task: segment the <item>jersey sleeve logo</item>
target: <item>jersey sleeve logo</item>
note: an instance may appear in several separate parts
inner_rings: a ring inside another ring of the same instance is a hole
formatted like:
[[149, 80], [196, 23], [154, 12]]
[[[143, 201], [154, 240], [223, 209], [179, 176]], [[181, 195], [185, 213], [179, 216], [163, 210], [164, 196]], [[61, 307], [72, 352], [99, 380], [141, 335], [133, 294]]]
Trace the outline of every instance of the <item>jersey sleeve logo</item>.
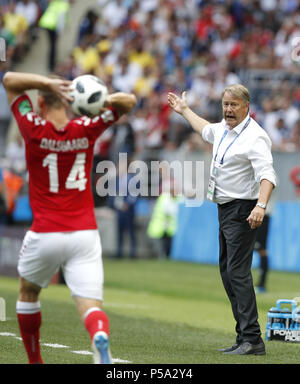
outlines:
[[19, 103], [18, 108], [21, 115], [23, 116], [32, 111], [32, 108], [30, 103], [29, 100], [23, 100], [23, 101]]
[[111, 110], [107, 110], [101, 114], [101, 117], [104, 123], [107, 123], [111, 121], [114, 121], [114, 116]]
[[43, 126], [47, 125], [46, 124], [46, 120], [42, 119], [40, 116], [33, 112], [29, 112], [28, 114], [27, 112], [27, 117], [28, 121], [32, 123], [36, 126], [42, 125]]

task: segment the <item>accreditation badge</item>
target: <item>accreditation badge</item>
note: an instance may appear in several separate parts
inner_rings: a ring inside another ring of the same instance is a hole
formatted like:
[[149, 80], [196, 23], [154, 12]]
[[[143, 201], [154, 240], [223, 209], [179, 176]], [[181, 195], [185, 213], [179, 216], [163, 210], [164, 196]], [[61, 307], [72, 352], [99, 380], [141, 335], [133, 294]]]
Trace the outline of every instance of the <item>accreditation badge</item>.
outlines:
[[212, 176], [211, 176], [208, 183], [207, 198], [208, 200], [213, 201], [214, 199], [215, 187], [216, 183], [215, 182], [215, 178]]
[[215, 191], [216, 183], [216, 179], [220, 165], [216, 162], [214, 162], [214, 163], [211, 175], [208, 183], [207, 198], [208, 200], [213, 201], [214, 201]]

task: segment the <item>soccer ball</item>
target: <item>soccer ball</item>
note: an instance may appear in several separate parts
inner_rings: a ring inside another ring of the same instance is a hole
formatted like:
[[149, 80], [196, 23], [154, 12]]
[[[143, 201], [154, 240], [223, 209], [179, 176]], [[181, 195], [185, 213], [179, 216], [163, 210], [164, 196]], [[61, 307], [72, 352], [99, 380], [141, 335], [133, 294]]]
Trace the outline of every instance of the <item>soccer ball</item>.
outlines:
[[83, 75], [74, 79], [72, 83], [70, 95], [75, 99], [71, 104], [71, 106], [73, 111], [76, 115], [93, 117], [100, 114], [100, 110], [103, 106], [106, 100], [108, 93], [107, 87], [102, 80], [95, 76], [91, 75]]

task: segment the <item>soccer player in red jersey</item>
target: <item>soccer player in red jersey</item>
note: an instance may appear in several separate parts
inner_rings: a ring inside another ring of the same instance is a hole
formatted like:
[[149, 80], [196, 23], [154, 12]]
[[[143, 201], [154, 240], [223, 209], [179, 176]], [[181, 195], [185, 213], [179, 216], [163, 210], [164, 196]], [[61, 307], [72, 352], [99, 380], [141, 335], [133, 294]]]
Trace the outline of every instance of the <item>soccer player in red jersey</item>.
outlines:
[[[94, 203], [92, 195], [90, 177], [93, 158], [93, 149], [96, 139], [107, 127], [116, 122], [122, 114], [130, 112], [136, 103], [136, 96], [119, 92], [108, 95], [104, 110], [99, 112], [99, 116], [93, 118], [81, 117], [70, 120], [68, 116], [68, 103], [72, 100], [69, 94], [71, 82], [61, 79], [54, 79], [34, 74], [24, 73], [6, 72], [3, 81], [11, 108], [25, 142], [27, 167], [29, 174], [29, 195], [33, 216], [33, 224], [25, 236], [19, 258], [18, 267], [20, 278], [20, 290], [16, 308], [21, 335], [30, 363], [42, 363], [39, 341], [39, 332], [41, 324], [41, 311], [39, 296], [41, 289], [46, 287], [60, 266], [63, 271], [65, 280], [73, 296], [81, 319], [90, 335], [95, 363], [111, 363], [109, 344], [109, 319], [101, 307], [103, 296], [103, 272], [101, 243], [94, 212]], [[31, 100], [25, 92], [32, 89], [38, 90], [38, 105], [41, 113], [34, 112]]]

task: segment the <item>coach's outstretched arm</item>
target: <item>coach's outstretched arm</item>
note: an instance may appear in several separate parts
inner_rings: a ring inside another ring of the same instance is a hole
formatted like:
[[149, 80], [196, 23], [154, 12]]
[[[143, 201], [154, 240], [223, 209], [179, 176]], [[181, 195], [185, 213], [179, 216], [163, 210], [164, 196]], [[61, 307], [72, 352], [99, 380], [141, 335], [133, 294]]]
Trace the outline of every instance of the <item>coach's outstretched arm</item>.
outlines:
[[74, 99], [69, 95], [71, 81], [60, 79], [56, 79], [46, 77], [46, 76], [28, 73], [7, 72], [3, 79], [3, 83], [7, 93], [7, 97], [10, 104], [12, 103], [14, 99], [26, 91], [31, 90], [37, 90], [53, 92], [66, 104]]
[[181, 98], [175, 94], [171, 92], [169, 93], [168, 94], [168, 103], [171, 108], [175, 111], [180, 114], [189, 122], [193, 129], [202, 135], [202, 131], [206, 125], [210, 124], [210, 122], [202, 118], [192, 111], [189, 107], [186, 100], [186, 92], [183, 92]]
[[112, 94], [108, 95], [105, 103], [105, 107], [107, 107], [111, 106], [115, 108], [120, 116], [127, 113], [131, 111], [132, 107], [133, 109], [137, 102], [136, 96], [135, 95], [130, 93], [117, 92]]

